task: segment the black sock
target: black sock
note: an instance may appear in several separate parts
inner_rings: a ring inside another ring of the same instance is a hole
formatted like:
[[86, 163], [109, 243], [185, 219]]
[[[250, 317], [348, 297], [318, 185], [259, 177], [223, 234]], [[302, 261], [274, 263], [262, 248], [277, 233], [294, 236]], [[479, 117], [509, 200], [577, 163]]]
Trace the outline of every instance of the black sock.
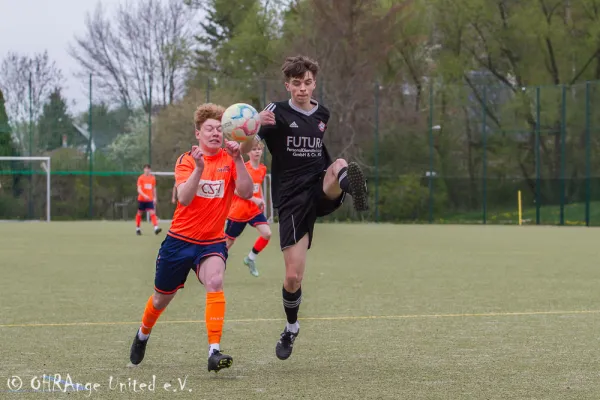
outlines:
[[254, 247], [252, 247], [251, 252], [257, 255], [261, 252], [259, 251]]
[[338, 175], [338, 179], [340, 187], [344, 192], [349, 192], [350, 187], [350, 183], [348, 177], [347, 167], [343, 167], [339, 172]]
[[286, 314], [288, 323], [293, 324], [297, 322], [298, 311], [302, 298], [301, 287], [294, 293], [290, 293], [284, 288], [282, 289], [283, 301], [284, 309]]

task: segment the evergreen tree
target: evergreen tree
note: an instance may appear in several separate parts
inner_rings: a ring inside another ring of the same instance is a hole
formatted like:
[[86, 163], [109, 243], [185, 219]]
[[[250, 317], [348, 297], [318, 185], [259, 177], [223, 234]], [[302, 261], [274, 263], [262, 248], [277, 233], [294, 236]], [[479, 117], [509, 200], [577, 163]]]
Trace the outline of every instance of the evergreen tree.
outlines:
[[75, 130], [72, 123], [72, 118], [68, 112], [67, 105], [58, 87], [50, 94], [49, 101], [44, 105], [42, 114], [39, 121], [39, 148], [45, 150], [52, 150], [61, 147], [63, 135], [67, 135], [67, 144], [72, 144], [75, 134]]
[[279, 20], [282, 16], [280, 8], [276, 6], [277, 2], [264, 4], [257, 0], [242, 0], [234, 2], [227, 0], [209, 0], [205, 6], [207, 16], [205, 22], [201, 23], [202, 33], [195, 38], [200, 42], [202, 50], [197, 51], [195, 74], [197, 80], [201, 85], [206, 81], [206, 77], [214, 78], [218, 76], [237, 79], [241, 81], [263, 77], [267, 75], [266, 70], [281, 62], [278, 52], [280, 43], [280, 25]]
[[260, 2], [257, 0], [241, 0], [234, 2], [227, 0], [210, 0], [206, 6], [206, 15], [205, 22], [200, 23], [203, 33], [201, 36], [195, 36], [205, 50], [200, 50], [197, 52], [198, 58], [197, 62], [198, 72], [214, 71], [219, 70], [217, 53], [230, 40], [233, 38], [236, 26], [240, 25], [257, 6]]
[[[110, 145], [119, 135], [127, 131], [127, 124], [132, 113], [126, 106], [122, 106], [114, 108], [110, 108], [106, 103], [101, 103], [97, 104], [92, 104], [92, 133], [94, 142], [99, 149], [103, 149]], [[87, 110], [77, 118], [81, 125], [87, 125], [89, 120], [89, 113]], [[85, 139], [81, 138], [79, 140], [85, 142]]]

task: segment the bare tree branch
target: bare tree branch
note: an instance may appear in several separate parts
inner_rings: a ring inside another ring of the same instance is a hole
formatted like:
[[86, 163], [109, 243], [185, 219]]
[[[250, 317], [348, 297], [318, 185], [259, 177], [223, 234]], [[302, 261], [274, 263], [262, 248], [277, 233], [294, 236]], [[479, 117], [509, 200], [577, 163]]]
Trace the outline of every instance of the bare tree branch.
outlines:
[[[28, 123], [30, 118], [35, 123], [42, 112], [43, 106], [48, 99], [52, 91], [60, 87], [63, 81], [61, 70], [57, 68], [55, 62], [50, 60], [47, 52], [40, 53], [30, 56], [9, 52], [0, 65], [0, 89], [4, 93], [9, 121], [16, 126], [26, 126], [22, 123]], [[24, 138], [25, 133], [17, 129], [13, 132], [23, 150], [27, 149]], [[30, 96], [30, 85], [31, 87], [31, 99]]]
[[193, 35], [190, 28], [193, 16], [181, 0], [170, 0], [163, 2], [156, 0], [126, 0], [117, 7], [112, 17], [106, 14], [100, 4], [93, 14], [86, 17], [86, 33], [82, 36], [76, 36], [74, 45], [70, 46], [69, 53], [80, 64], [82, 75], [93, 74], [95, 83], [100, 90], [103, 100], [114, 103], [119, 103], [130, 109], [141, 107], [149, 111], [150, 104], [164, 106], [171, 104], [184, 94], [185, 86], [185, 78], [189, 70], [190, 56], [194, 49]]

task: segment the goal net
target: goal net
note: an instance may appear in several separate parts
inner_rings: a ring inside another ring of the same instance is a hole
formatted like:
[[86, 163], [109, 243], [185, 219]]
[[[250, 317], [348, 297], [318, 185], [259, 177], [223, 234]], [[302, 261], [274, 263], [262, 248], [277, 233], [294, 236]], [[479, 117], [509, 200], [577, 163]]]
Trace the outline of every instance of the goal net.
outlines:
[[26, 220], [51, 221], [51, 157], [4, 157], [0, 158], [0, 220]]
[[[166, 172], [158, 171], [152, 173], [156, 177], [157, 193], [160, 201], [157, 203], [156, 214], [159, 220], [166, 223], [171, 221], [175, 208], [175, 204], [171, 201], [175, 181], [174, 176], [174, 172]], [[273, 203], [271, 193], [271, 174], [267, 174], [263, 183], [263, 191], [265, 203], [265, 208], [264, 212], [267, 219], [271, 224], [274, 220], [273, 209]], [[146, 218], [148, 222], [150, 219], [149, 215]]]

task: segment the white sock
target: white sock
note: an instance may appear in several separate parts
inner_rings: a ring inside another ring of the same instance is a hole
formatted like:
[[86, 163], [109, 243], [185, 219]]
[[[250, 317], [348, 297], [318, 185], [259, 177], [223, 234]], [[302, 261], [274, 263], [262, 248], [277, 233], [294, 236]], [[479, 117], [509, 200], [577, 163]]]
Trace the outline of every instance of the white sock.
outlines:
[[140, 227], [136, 227], [136, 231], [140, 231], [141, 230]]
[[215, 350], [220, 351], [220, 347], [219, 343], [215, 343], [217, 344], [210, 344], [209, 347], [209, 358], [212, 354], [214, 349]]
[[140, 329], [138, 331], [138, 338], [143, 341], [147, 340], [149, 336], [149, 334], [143, 334], [141, 330], [141, 326]]
[[294, 324], [287, 323], [286, 328], [289, 331], [293, 333], [297, 333], [299, 329], [299, 324], [297, 320]]
[[256, 254], [253, 252], [251, 250], [248, 256], [249, 259], [253, 261], [255, 261], [257, 254]]
[[156, 230], [160, 227], [157, 225], [153, 228]]

